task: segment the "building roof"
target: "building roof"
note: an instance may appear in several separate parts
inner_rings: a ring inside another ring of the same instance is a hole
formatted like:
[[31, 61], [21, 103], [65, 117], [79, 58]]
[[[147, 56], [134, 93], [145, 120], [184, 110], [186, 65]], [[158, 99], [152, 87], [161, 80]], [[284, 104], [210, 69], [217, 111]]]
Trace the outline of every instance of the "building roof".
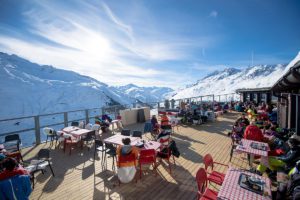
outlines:
[[276, 92], [280, 92], [296, 90], [300, 91], [300, 61], [298, 61], [272, 86], [272, 91]]
[[252, 92], [269, 92], [271, 91], [271, 87], [264, 87], [260, 88], [241, 88], [236, 90], [236, 93]]

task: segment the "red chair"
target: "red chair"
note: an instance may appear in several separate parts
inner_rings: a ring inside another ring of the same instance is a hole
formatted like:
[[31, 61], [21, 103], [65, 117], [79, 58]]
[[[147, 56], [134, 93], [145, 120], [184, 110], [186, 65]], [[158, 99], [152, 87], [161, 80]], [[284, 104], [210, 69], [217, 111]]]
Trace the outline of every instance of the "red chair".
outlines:
[[[133, 164], [134, 162], [134, 166], [136, 169], [136, 158], [135, 154], [132, 153], [127, 155], [118, 156], [117, 164], [118, 168], [124, 167], [120, 165], [124, 164], [125, 166], [129, 164], [130, 166], [132, 162]], [[119, 178], [118, 182], [119, 180], [119, 186], [121, 182]], [[136, 181], [137, 183], [137, 180]]]
[[[171, 170], [171, 166], [170, 159], [172, 155], [174, 164], [175, 166], [175, 161], [174, 154], [173, 156], [170, 148], [171, 138], [169, 137], [170, 138], [162, 139], [162, 137], [159, 141], [161, 144], [160, 150], [157, 154], [159, 158], [166, 160], [169, 166], [170, 175], [172, 173]], [[167, 145], [165, 144], [167, 141]]]
[[69, 151], [69, 155], [71, 155], [71, 151], [73, 146], [77, 146], [77, 145], [79, 141], [77, 138], [74, 138], [70, 136], [71, 137], [65, 138], [64, 143], [64, 153], [68, 145], [70, 149]]
[[[142, 165], [151, 164], [152, 164], [155, 171], [156, 171], [156, 153], [154, 149], [145, 149], [140, 151], [139, 163], [140, 171], [140, 178], [141, 180], [142, 172]], [[157, 175], [157, 172], [156, 173]]]
[[[206, 172], [207, 170], [208, 176], [208, 181], [215, 183], [219, 185], [222, 185], [223, 182], [225, 177], [225, 174], [218, 172], [213, 170], [214, 166], [214, 164], [222, 165], [227, 167], [229, 166], [221, 163], [215, 162], [214, 163], [212, 156], [210, 154], [206, 154], [204, 157], [204, 163]], [[211, 167], [211, 171], [209, 172], [208, 173], [208, 168]]]
[[212, 200], [217, 199], [217, 197], [218, 193], [215, 191], [208, 188], [207, 187], [207, 175], [205, 169], [201, 168], [197, 171], [196, 178], [196, 179], [198, 187], [198, 199], [201, 200]]

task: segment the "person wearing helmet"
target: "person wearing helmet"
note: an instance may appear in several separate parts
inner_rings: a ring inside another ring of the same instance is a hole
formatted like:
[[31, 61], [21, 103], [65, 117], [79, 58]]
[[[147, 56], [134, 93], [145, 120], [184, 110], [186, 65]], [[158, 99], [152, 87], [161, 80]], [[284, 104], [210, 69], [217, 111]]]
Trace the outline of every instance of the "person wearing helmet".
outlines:
[[[291, 136], [288, 141], [288, 144], [290, 148], [288, 152], [287, 153], [280, 156], [274, 157], [270, 156], [268, 160], [269, 160], [269, 168], [273, 171], [278, 170], [276, 169], [282, 168], [288, 165], [290, 165], [288, 166], [294, 165], [298, 158], [300, 158], [300, 136], [299, 136], [295, 134]], [[265, 165], [261, 164], [259, 164], [257, 168], [257, 169], [261, 174], [265, 172], [267, 168]]]

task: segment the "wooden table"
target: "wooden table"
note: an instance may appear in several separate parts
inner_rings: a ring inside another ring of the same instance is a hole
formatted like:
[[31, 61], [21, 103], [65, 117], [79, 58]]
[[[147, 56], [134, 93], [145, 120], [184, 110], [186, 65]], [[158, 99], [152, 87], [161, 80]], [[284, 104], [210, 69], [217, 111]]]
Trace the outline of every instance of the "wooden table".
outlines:
[[[232, 200], [234, 199], [239, 200], [237, 199], [244, 200], [254, 200], [252, 199], [259, 200], [271, 200], [271, 183], [269, 178], [263, 177], [256, 174], [251, 173], [247, 171], [242, 170], [229, 167], [228, 171], [227, 172], [223, 183], [218, 193], [218, 195], [217, 199], [220, 200]], [[256, 193], [249, 190], [243, 188], [238, 184], [241, 173], [242, 173], [256, 177], [261, 179], [265, 182], [264, 189], [264, 194], [262, 195]]]

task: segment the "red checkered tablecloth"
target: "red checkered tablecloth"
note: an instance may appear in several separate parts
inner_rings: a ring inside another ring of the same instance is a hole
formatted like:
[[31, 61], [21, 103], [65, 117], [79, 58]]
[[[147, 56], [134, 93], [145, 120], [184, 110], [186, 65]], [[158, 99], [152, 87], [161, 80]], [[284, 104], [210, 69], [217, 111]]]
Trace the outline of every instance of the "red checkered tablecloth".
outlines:
[[[252, 173], [238, 169], [232, 168], [230, 167], [227, 172], [223, 183], [218, 193], [218, 198], [216, 199], [223, 200], [270, 200], [271, 198], [271, 190], [270, 185], [271, 183], [269, 179], [265, 177], [262, 177]], [[264, 195], [261, 195], [245, 189], [241, 187], [238, 183], [239, 179], [241, 173], [243, 173], [260, 178], [265, 182], [264, 191]]]
[[[236, 149], [236, 151], [243, 152], [255, 155], [264, 156], [268, 156], [269, 147], [267, 143], [259, 142], [251, 140], [243, 139], [241, 140], [242, 144], [237, 146]], [[252, 148], [251, 146], [251, 142], [252, 144], [253, 142], [261, 144], [267, 146], [268, 150], [266, 151], [261, 150]]]

